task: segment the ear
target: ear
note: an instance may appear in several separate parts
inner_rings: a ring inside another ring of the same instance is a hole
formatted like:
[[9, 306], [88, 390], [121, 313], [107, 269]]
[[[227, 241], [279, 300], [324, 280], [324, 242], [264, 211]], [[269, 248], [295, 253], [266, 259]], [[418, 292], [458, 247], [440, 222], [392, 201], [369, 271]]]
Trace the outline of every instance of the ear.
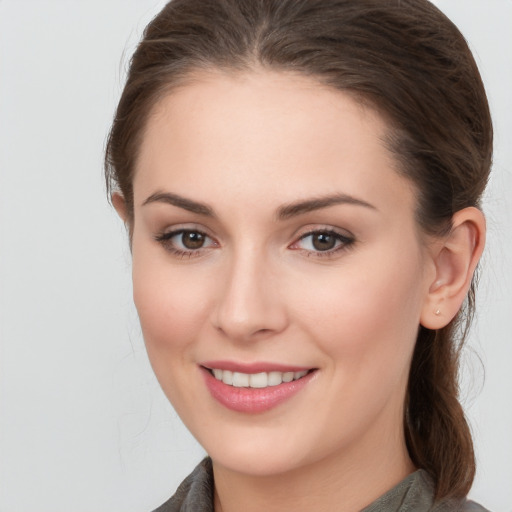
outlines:
[[126, 202], [123, 195], [118, 191], [112, 193], [111, 198], [112, 203], [118, 214], [126, 225], [128, 219], [127, 212]]
[[452, 219], [452, 227], [449, 234], [441, 240], [440, 244], [435, 244], [435, 249], [432, 255], [435, 267], [435, 276], [430, 285], [427, 296], [422, 309], [420, 322], [424, 327], [435, 330], [446, 326], [458, 313], [468, 292], [475, 269], [484, 249], [486, 229], [485, 218], [482, 212], [478, 208], [470, 207], [456, 212]]

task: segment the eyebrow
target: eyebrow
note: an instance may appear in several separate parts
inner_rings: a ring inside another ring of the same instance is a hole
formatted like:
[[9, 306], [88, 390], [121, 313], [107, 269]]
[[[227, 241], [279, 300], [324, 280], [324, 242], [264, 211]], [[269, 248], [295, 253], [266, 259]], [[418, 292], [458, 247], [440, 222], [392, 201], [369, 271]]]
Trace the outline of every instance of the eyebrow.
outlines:
[[374, 210], [378, 209], [370, 203], [346, 194], [339, 193], [332, 195], [300, 201], [285, 205], [279, 208], [277, 212], [277, 218], [280, 220], [284, 220], [313, 211], [336, 205], [345, 204], [360, 206]]
[[[277, 211], [277, 218], [282, 221], [297, 216], [313, 211], [333, 206], [346, 204], [364, 207], [369, 209], [376, 210], [376, 207], [365, 201], [346, 194], [339, 193], [332, 195], [304, 200], [299, 201], [282, 206]], [[166, 192], [156, 192], [150, 196], [143, 202], [142, 206], [153, 203], [160, 203], [169, 204], [186, 210], [196, 214], [214, 218], [215, 214], [213, 208], [206, 204], [194, 201], [172, 193]]]
[[163, 203], [172, 205], [203, 216], [211, 217], [215, 217], [213, 209], [208, 205], [191, 200], [175, 194], [164, 192], [157, 192], [147, 198], [142, 205], [145, 205], [153, 203]]

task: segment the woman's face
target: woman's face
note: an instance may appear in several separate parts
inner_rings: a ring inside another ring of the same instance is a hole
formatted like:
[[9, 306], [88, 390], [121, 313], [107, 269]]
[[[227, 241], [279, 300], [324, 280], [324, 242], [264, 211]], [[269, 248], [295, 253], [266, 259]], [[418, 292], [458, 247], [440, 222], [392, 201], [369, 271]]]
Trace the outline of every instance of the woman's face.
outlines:
[[251, 474], [276, 474], [330, 458], [371, 457], [394, 439], [402, 442], [403, 405], [410, 362], [425, 299], [433, 274], [433, 265], [414, 219], [415, 195], [410, 182], [395, 171], [396, 163], [385, 146], [386, 124], [376, 113], [363, 107], [346, 94], [325, 87], [310, 79], [289, 74], [260, 71], [241, 75], [205, 74], [161, 100], [149, 119], [136, 168], [134, 184], [133, 269], [134, 297], [151, 363], [162, 388], [189, 429], [218, 465]]

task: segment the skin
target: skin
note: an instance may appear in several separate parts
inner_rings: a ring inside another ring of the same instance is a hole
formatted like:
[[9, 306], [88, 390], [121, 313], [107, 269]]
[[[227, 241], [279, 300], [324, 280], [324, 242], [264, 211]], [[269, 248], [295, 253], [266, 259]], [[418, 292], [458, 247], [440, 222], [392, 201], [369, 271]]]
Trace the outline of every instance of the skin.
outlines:
[[[477, 209], [458, 212], [452, 233], [444, 239], [426, 239], [415, 222], [416, 192], [414, 186], [396, 171], [396, 162], [383, 143], [388, 127], [377, 113], [358, 104], [346, 94], [293, 74], [257, 70], [244, 74], [204, 73], [162, 99], [151, 114], [140, 149], [134, 182], [133, 269], [134, 297], [151, 363], [162, 388], [186, 425], [214, 460], [216, 511], [253, 510], [360, 510], [415, 470], [406, 450], [403, 429], [403, 406], [411, 358], [419, 324], [436, 329], [447, 324], [460, 308], [483, 245], [485, 224]], [[316, 368], [315, 376], [298, 394], [267, 412], [252, 414], [231, 411], [212, 398], [201, 375], [200, 364], [210, 359], [250, 363], [260, 361]], [[334, 195], [355, 199], [285, 216], [277, 214], [290, 204]], [[183, 247], [181, 234], [163, 242], [157, 238], [183, 228], [205, 234], [204, 246], [193, 250]], [[332, 250], [319, 251], [308, 232], [324, 230], [341, 234]], [[205, 206], [196, 212], [164, 200], [148, 201], [157, 194], [173, 194]], [[113, 201], [122, 217], [127, 218], [122, 197], [116, 194]]]

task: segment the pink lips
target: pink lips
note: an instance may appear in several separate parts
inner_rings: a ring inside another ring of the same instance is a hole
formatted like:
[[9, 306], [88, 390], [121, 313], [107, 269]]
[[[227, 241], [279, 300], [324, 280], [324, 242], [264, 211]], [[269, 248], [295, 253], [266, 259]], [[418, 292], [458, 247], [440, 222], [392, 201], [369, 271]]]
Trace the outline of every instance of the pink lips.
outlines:
[[311, 371], [303, 377], [297, 380], [263, 388], [235, 387], [224, 383], [213, 376], [209, 369], [218, 369], [249, 374], [274, 371], [283, 372], [298, 372], [312, 369], [309, 368], [267, 363], [240, 364], [227, 361], [210, 361], [202, 363], [200, 367], [207, 387], [213, 397], [221, 404], [231, 410], [246, 413], [261, 413], [269, 410], [284, 402], [296, 394], [308, 384], [315, 375], [316, 371]]

